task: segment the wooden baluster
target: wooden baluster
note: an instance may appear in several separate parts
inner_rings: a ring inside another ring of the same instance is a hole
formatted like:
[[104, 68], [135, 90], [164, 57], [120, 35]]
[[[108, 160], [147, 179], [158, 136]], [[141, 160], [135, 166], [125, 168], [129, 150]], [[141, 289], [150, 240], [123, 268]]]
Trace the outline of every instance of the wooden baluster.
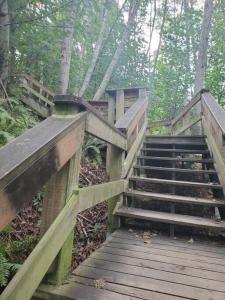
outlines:
[[[57, 173], [51, 177], [45, 189], [42, 217], [41, 222], [41, 235], [43, 235], [62, 209], [74, 190], [78, 188], [79, 173], [82, 148], [82, 141], [79, 149], [65, 166]], [[56, 259], [52, 265], [46, 278], [47, 281], [56, 284], [61, 284], [69, 273], [71, 268], [72, 252], [73, 246], [74, 232], [73, 229], [60, 251]], [[56, 97], [55, 108], [53, 115], [58, 116], [61, 118], [65, 116], [74, 115], [79, 112], [79, 107], [75, 103], [67, 104], [62, 103], [68, 100], [68, 96], [61, 95]], [[79, 133], [82, 137], [83, 142], [85, 124], [84, 122]]]

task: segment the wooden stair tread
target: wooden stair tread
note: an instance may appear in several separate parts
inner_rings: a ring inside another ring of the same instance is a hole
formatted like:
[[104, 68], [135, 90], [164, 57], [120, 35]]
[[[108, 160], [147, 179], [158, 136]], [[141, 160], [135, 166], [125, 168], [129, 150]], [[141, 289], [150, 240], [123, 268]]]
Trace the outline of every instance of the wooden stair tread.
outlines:
[[196, 142], [190, 141], [178, 141], [180, 140], [174, 141], [163, 140], [159, 141], [155, 140], [147, 141], [145, 139], [144, 144], [162, 144], [166, 145], [164, 144], [171, 145], [181, 145], [198, 146], [207, 146], [205, 142], [201, 142], [195, 141]]
[[140, 159], [153, 160], [157, 160], [168, 161], [183, 162], [188, 161], [186, 162], [190, 162], [207, 163], [212, 163], [213, 161], [212, 159], [192, 158], [180, 158], [166, 157], [154, 156], [150, 156], [140, 155], [136, 157]]
[[204, 135], [154, 135], [146, 134], [146, 137], [151, 138], [176, 138], [180, 139], [179, 138], [183, 139], [181, 138], [197, 139], [202, 138], [206, 138], [206, 136]]
[[214, 206], [223, 206], [225, 205], [225, 201], [219, 200], [202, 198], [192, 197], [183, 196], [166, 194], [149, 192], [136, 190], [130, 190], [126, 192], [125, 191], [124, 195], [142, 199], [146, 198], [147, 199], [172, 202], [187, 204], [205, 205]]
[[135, 176], [133, 176], [129, 178], [129, 180], [134, 181], [139, 181], [143, 182], [152, 183], [166, 184], [173, 185], [185, 186], [200, 187], [211, 188], [218, 189], [222, 189], [222, 185], [213, 183], [208, 183], [185, 181], [170, 180], [166, 179], [150, 178]]
[[196, 227], [200, 227], [214, 229], [224, 229], [225, 231], [225, 223], [224, 221], [218, 222], [212, 219], [193, 216], [176, 214], [156, 211], [147, 210], [135, 208], [131, 208], [125, 207], [123, 206], [117, 210], [115, 214], [119, 216], [121, 216], [138, 219], [142, 219], [152, 221], [158, 221], [158, 222], [174, 224], [192, 226]]
[[195, 154], [208, 154], [210, 153], [209, 150], [205, 150], [195, 149], [196, 150], [189, 149], [191, 150], [187, 149], [178, 149], [180, 148], [174, 149], [157, 148], [142, 148], [141, 151], [156, 152], [154, 151], [161, 152], [173, 152], [178, 153]]
[[216, 174], [218, 173], [214, 170], [210, 170], [194, 169], [178, 168], [160, 167], [150, 166], [134, 165], [133, 169], [142, 169], [147, 170], [160, 171], [173, 172], [186, 173], [203, 174]]

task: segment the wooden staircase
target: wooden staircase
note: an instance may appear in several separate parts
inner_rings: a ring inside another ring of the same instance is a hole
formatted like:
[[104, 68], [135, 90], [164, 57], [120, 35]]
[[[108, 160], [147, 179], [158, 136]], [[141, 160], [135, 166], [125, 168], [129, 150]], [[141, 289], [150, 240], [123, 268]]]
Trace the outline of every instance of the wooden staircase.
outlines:
[[[225, 222], [220, 219], [219, 208], [224, 207], [222, 186], [219, 181], [216, 170], [214, 168], [214, 161], [209, 152], [205, 138], [206, 137], [201, 135], [195, 136], [173, 136], [169, 135], [157, 136], [153, 136], [146, 134], [142, 147], [138, 154], [136, 162], [133, 167], [133, 173], [129, 179], [129, 187], [128, 191], [124, 193], [124, 198], [123, 205], [116, 210], [115, 214], [125, 220], [129, 219], [142, 220], [171, 224], [171, 234], [173, 235], [174, 228], [172, 227], [174, 224], [178, 225], [209, 229], [219, 231], [225, 231]], [[198, 211], [200, 205], [202, 209]]]

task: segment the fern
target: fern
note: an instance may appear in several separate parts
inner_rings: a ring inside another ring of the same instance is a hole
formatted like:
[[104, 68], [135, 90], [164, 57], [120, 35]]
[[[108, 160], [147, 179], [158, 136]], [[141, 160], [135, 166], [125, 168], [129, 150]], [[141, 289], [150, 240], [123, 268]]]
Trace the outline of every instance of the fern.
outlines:
[[14, 271], [15, 273], [16, 267], [16, 266], [8, 261], [4, 255], [0, 252], [0, 288], [2, 288], [6, 286], [8, 282], [9, 278]]

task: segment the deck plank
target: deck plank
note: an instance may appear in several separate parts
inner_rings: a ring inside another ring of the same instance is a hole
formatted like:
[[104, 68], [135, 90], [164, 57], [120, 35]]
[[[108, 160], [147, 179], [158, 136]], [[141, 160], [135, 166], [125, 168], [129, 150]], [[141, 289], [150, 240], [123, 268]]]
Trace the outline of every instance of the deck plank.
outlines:
[[100, 269], [134, 275], [141, 277], [151, 278], [185, 285], [190, 286], [201, 288], [209, 290], [213, 290], [223, 292], [225, 293], [225, 287], [224, 282], [217, 281], [194, 277], [185, 275], [177, 274], [168, 271], [164, 271], [137, 266], [133, 266], [129, 265], [129, 258], [125, 258], [121, 259], [116, 262], [102, 260], [100, 253], [96, 258], [90, 257], [83, 262], [81, 265], [95, 268]]
[[[75, 269], [67, 281], [62, 285], [57, 287], [53, 286], [41, 285], [36, 294], [40, 299], [78, 299], [87, 300], [92, 299], [97, 300], [132, 300], [136, 299], [155, 300], [225, 300], [225, 247], [203, 243], [188, 244], [187, 241], [172, 240], [165, 237], [153, 237], [149, 239], [150, 243], [145, 243], [141, 237], [141, 232], [130, 232], [126, 230], [118, 230], [112, 234], [100, 248], [94, 252], [82, 263]], [[101, 288], [95, 287], [95, 280], [102, 280], [103, 284]]]
[[90, 278], [94, 280], [101, 278], [107, 282], [130, 286], [131, 287], [137, 287], [148, 290], [162, 293], [177, 296], [184, 297], [192, 299], [201, 300], [213, 300], [211, 299], [220, 300], [225, 300], [225, 293], [209, 290], [202, 289], [185, 285], [173, 283], [166, 281], [158, 280], [151, 278], [142, 277], [129, 274], [124, 275], [123, 273], [113, 271], [98, 269], [98, 268], [83, 266], [85, 265], [80, 265], [72, 274]]

